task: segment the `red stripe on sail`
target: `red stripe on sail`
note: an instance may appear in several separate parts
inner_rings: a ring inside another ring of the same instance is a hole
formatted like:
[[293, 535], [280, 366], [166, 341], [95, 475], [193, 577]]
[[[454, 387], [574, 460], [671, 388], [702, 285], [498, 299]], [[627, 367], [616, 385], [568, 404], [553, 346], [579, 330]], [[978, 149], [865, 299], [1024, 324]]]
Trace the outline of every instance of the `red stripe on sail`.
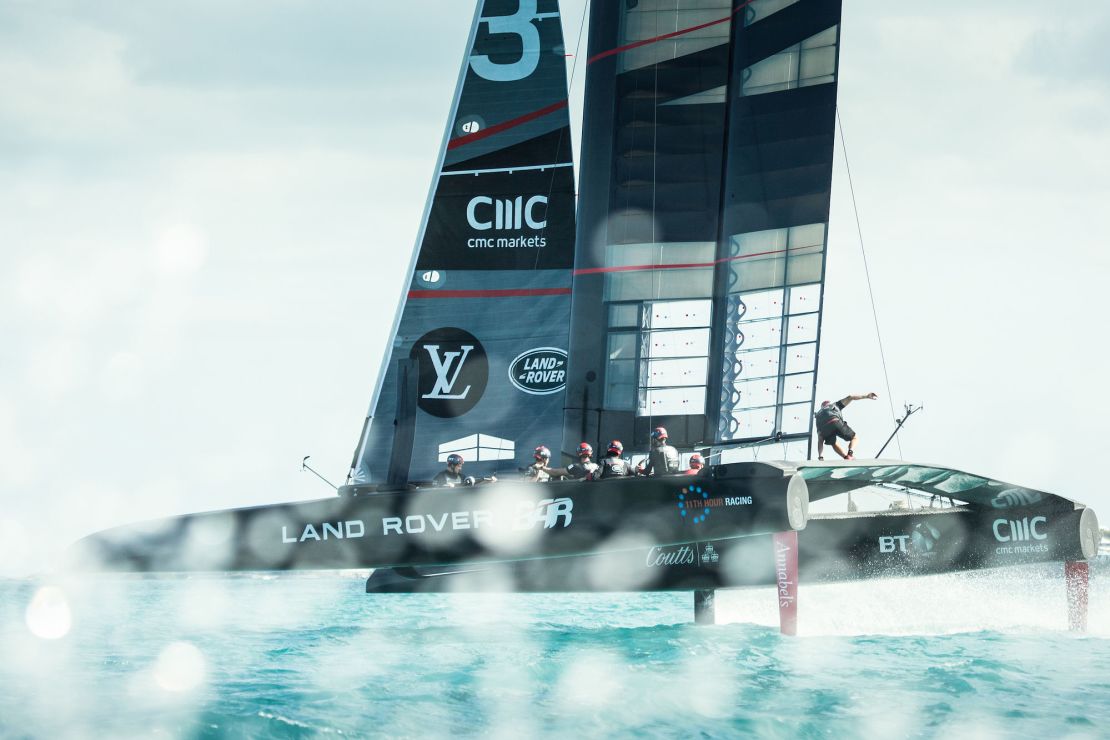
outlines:
[[658, 264], [650, 264], [604, 267], [586, 268], [573, 271], [575, 275], [581, 275], [601, 273], [610, 273], [634, 271], [685, 269], [713, 267], [721, 263], [787, 253], [791, 251], [796, 251], [802, 248], [788, 248], [722, 258], [708, 262], [692, 263]]
[[480, 140], [500, 132], [523, 124], [568, 106], [568, 101], [565, 99], [510, 120], [494, 125], [471, 134], [459, 137], [449, 141], [447, 146], [449, 150]]
[[492, 298], [567, 295], [571, 294], [571, 288], [539, 288], [535, 289], [498, 289], [476, 290], [412, 290], [408, 291], [408, 297], [413, 299], [428, 298]]
[[[447, 145], [448, 151], [474, 142], [523, 124], [568, 106], [568, 101], [564, 99], [537, 110], [479, 131], [450, 140]], [[748, 0], [723, 18], [636, 42], [602, 52], [587, 60], [587, 64], [636, 48], [683, 35], [729, 21], [733, 15], [750, 5], [754, 0]]]
[[723, 18], [683, 29], [678, 30], [651, 38], [638, 41], [619, 47], [602, 52], [588, 59], [586, 64], [591, 64], [602, 59], [633, 49], [686, 34], [726, 22], [734, 15], [751, 4], [755, 0], [748, 0]]

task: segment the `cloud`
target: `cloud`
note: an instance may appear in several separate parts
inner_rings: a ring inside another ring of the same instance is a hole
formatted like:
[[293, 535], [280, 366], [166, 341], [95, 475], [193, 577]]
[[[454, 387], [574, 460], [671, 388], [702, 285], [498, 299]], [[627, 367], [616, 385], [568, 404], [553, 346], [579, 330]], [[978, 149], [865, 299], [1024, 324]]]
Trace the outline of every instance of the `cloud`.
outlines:
[[1110, 88], [1110, 46], [1105, 42], [1110, 35], [1110, 14], [1102, 10], [1102, 16], [1094, 19], [1082, 16], [1069, 15], [1070, 22], [1066, 24], [1061, 23], [1035, 32], [1022, 47], [1015, 60], [1016, 69], [1027, 74], [1067, 87], [1096, 85], [1101, 88]]

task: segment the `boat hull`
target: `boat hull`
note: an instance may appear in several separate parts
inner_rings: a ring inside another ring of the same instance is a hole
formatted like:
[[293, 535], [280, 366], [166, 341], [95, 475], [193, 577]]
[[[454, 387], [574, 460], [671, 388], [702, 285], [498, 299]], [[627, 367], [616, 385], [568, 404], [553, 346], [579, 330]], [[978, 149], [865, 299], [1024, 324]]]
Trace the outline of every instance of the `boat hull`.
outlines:
[[74, 545], [71, 562], [84, 569], [161, 572], [330, 569], [475, 563], [589, 554], [616, 549], [633, 550], [645, 546], [664, 546], [803, 528], [809, 499], [806, 483], [793, 466], [785, 464], [739, 463], [716, 466], [699, 476], [671, 476], [535, 483], [501, 482], [470, 488], [427, 488], [384, 490], [367, 486], [345, 486], [335, 498], [189, 515], [111, 529], [85, 538]]
[[[840, 582], [886, 577], [915, 576], [1044, 562], [1090, 559], [1097, 553], [1099, 529], [1093, 509], [1081, 507], [1063, 511], [1056, 507], [1039, 507], [1001, 512], [966, 508], [813, 516], [798, 537], [799, 580], [806, 582]], [[367, 592], [513, 591], [542, 592], [685, 590], [769, 585], [776, 582], [776, 552], [768, 535], [645, 548], [634, 551], [600, 553], [587, 557], [559, 558], [446, 571], [416, 568], [375, 571], [367, 582]]]

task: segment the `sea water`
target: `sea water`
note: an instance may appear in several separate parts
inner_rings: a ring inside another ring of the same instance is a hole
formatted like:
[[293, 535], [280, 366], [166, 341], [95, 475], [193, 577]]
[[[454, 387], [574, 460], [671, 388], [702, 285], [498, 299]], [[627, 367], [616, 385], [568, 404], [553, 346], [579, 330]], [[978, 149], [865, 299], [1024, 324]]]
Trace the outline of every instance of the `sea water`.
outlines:
[[430, 737], [466, 736], [831, 737], [1107, 737], [1110, 725], [1110, 559], [1092, 563], [1089, 624], [1086, 634], [1069, 633], [1061, 565], [868, 583], [803, 586], [800, 594], [800, 636], [780, 636], [772, 589], [718, 592], [717, 626], [694, 626], [692, 594], [482, 594], [365, 595], [361, 573], [231, 577], [81, 577], [0, 581], [0, 737], [306, 737], [320, 735]]

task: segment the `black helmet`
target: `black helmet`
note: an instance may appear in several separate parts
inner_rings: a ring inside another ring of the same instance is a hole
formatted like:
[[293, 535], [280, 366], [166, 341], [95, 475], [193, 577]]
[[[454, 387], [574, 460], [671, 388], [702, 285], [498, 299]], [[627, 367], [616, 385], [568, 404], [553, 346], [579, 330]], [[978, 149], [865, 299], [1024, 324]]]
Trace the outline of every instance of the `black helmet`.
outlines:
[[540, 445], [535, 448], [534, 453], [534, 458], [538, 461], [546, 462], [550, 460], [551, 456], [551, 452], [546, 446]]
[[458, 454], [453, 453], [448, 456], [446, 461], [448, 466], [458, 466], [464, 464], [464, 458]]
[[623, 447], [622, 443], [618, 440], [614, 440], [609, 443], [607, 453], [613, 453], [619, 456], [623, 453]]
[[577, 453], [579, 457], [588, 456], [593, 456], [593, 449], [591, 445], [583, 441], [578, 447]]

